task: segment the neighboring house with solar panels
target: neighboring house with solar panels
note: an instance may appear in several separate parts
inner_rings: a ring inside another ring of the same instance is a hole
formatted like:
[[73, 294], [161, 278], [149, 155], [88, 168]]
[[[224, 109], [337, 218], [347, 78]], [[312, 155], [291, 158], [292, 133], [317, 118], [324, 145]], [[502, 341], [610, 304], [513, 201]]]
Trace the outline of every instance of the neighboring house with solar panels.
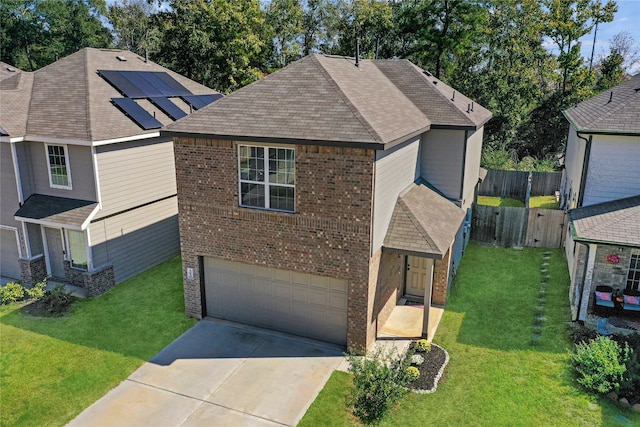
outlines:
[[1, 63], [0, 78], [0, 152], [2, 180], [0, 198], [0, 230], [2, 240], [1, 275], [30, 284], [46, 277], [84, 287], [90, 296], [99, 294], [119, 283], [179, 253], [179, 240], [173, 146], [171, 139], [160, 135], [160, 128], [221, 97], [210, 89], [127, 51], [87, 48], [34, 72], [24, 72]]
[[398, 303], [405, 297], [424, 303], [417, 316], [426, 335], [431, 302], [442, 306], [446, 301], [456, 249], [461, 253], [469, 230], [465, 224], [478, 182], [483, 126], [492, 113], [406, 60], [363, 60], [314, 54], [307, 56], [164, 129], [161, 134], [174, 136], [186, 310], [187, 314], [198, 318], [209, 316], [256, 325], [354, 347], [371, 345]]
[[[593, 304], [596, 286], [605, 286], [620, 294], [623, 301], [619, 308], [624, 308], [626, 298], [640, 296], [640, 192], [640, 73], [626, 82], [566, 110], [564, 114], [570, 123], [565, 162], [566, 168], [562, 189], [563, 204], [569, 211], [569, 227], [566, 242], [566, 251], [571, 279], [571, 305], [574, 319], [584, 321]], [[604, 304], [615, 306], [614, 300]]]

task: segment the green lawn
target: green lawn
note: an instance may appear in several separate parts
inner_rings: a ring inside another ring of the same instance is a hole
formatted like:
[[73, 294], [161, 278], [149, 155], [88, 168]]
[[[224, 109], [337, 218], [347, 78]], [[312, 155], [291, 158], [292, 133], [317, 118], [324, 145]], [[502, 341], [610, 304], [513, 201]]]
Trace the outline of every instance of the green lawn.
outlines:
[[[596, 426], [611, 426], [620, 425], [615, 418], [622, 416], [631, 421], [628, 425], [640, 425], [640, 415], [620, 409], [608, 401], [589, 395], [578, 388], [568, 363], [571, 344], [568, 338], [566, 323], [569, 319], [568, 298], [568, 273], [562, 250], [551, 250], [550, 275], [544, 306], [545, 321], [539, 342], [532, 346], [532, 332], [541, 280], [540, 268], [544, 250], [531, 248], [520, 250], [484, 247], [471, 243], [465, 253], [434, 341], [448, 350], [451, 359], [442, 382], [435, 394], [427, 395], [410, 394], [381, 421], [383, 426]], [[300, 426], [332, 425], [337, 426], [357, 424], [344, 405], [350, 384], [350, 374], [335, 372], [301, 422]]]
[[534, 196], [529, 198], [529, 204], [530, 208], [558, 209], [559, 209], [559, 202], [557, 202], [555, 196], [551, 195], [552, 196]]
[[478, 196], [477, 204], [482, 205], [500, 207], [498, 206], [507, 207], [524, 207], [524, 203], [518, 200], [510, 198], [504, 198], [489, 196]]
[[149, 359], [194, 324], [196, 320], [185, 317], [184, 310], [180, 258], [177, 257], [119, 285], [109, 292], [97, 298], [77, 302], [71, 314], [61, 318], [35, 318], [23, 314], [19, 304], [0, 307], [0, 426], [62, 426], [124, 379], [144, 362]]

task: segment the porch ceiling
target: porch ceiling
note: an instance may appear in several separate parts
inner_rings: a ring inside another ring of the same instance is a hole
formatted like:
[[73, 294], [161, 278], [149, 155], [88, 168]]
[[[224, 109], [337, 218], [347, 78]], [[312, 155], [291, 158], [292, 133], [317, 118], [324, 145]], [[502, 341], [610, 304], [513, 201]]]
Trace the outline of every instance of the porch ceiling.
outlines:
[[465, 217], [465, 212], [460, 208], [424, 183], [413, 185], [399, 195], [382, 248], [430, 258], [442, 259], [451, 245]]
[[22, 206], [15, 214], [15, 220], [57, 227], [61, 227], [78, 230], [85, 230], [93, 216], [97, 213], [98, 207], [98, 202], [36, 194], [33, 194], [26, 200]]

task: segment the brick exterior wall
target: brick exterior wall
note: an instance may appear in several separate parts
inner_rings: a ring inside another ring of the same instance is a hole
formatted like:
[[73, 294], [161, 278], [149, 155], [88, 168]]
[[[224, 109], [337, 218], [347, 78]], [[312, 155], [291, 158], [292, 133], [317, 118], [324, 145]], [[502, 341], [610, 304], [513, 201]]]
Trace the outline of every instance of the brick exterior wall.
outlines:
[[32, 286], [40, 281], [45, 280], [47, 276], [46, 263], [44, 255], [39, 255], [29, 259], [21, 259], [19, 260], [21, 271], [21, 283], [25, 286]]
[[[375, 336], [375, 322], [370, 321], [372, 303], [368, 299], [371, 287], [369, 279], [371, 218], [373, 190], [373, 166], [375, 155], [373, 150], [295, 145], [296, 186], [296, 213], [285, 213], [239, 207], [238, 170], [237, 146], [244, 143], [195, 138], [178, 138], [174, 140], [186, 311], [189, 316], [201, 318], [203, 313], [201, 288], [200, 257], [206, 256], [331, 277], [349, 281], [347, 346], [352, 347], [369, 346]], [[188, 268], [193, 269], [193, 279], [189, 280], [186, 273]]]
[[371, 323], [377, 323], [376, 327], [371, 327], [369, 334], [373, 334], [367, 339], [373, 342], [377, 333], [384, 325], [390, 316], [393, 309], [396, 305], [402, 291], [404, 282], [405, 256], [397, 253], [384, 252], [380, 249], [375, 253], [370, 262], [370, 300], [374, 302], [370, 309], [369, 318]]
[[432, 304], [445, 306], [448, 292], [450, 269], [450, 257], [452, 249], [450, 247], [442, 260], [435, 260], [434, 267], [434, 273], [432, 295]]
[[106, 292], [116, 285], [112, 266], [106, 266], [92, 272], [82, 272], [83, 280], [83, 286], [87, 292], [87, 297], [96, 297]]

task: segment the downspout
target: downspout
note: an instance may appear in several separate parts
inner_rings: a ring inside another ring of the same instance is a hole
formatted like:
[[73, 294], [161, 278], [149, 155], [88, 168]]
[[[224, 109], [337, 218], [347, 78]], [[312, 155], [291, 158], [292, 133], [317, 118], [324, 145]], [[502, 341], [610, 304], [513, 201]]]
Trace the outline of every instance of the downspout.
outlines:
[[590, 157], [590, 153], [592, 144], [592, 135], [589, 135], [588, 139], [580, 135], [580, 133], [576, 131], [576, 136], [586, 142], [584, 158], [583, 160], [582, 175], [578, 196], [578, 202], [576, 207], [582, 207], [583, 204], [584, 192], [586, 184], [588, 169]]
[[461, 178], [460, 189], [460, 194], [459, 198], [461, 202], [461, 209], [464, 204], [464, 188], [465, 178], [466, 160], [468, 141], [469, 131], [465, 130], [464, 138], [463, 153]]

